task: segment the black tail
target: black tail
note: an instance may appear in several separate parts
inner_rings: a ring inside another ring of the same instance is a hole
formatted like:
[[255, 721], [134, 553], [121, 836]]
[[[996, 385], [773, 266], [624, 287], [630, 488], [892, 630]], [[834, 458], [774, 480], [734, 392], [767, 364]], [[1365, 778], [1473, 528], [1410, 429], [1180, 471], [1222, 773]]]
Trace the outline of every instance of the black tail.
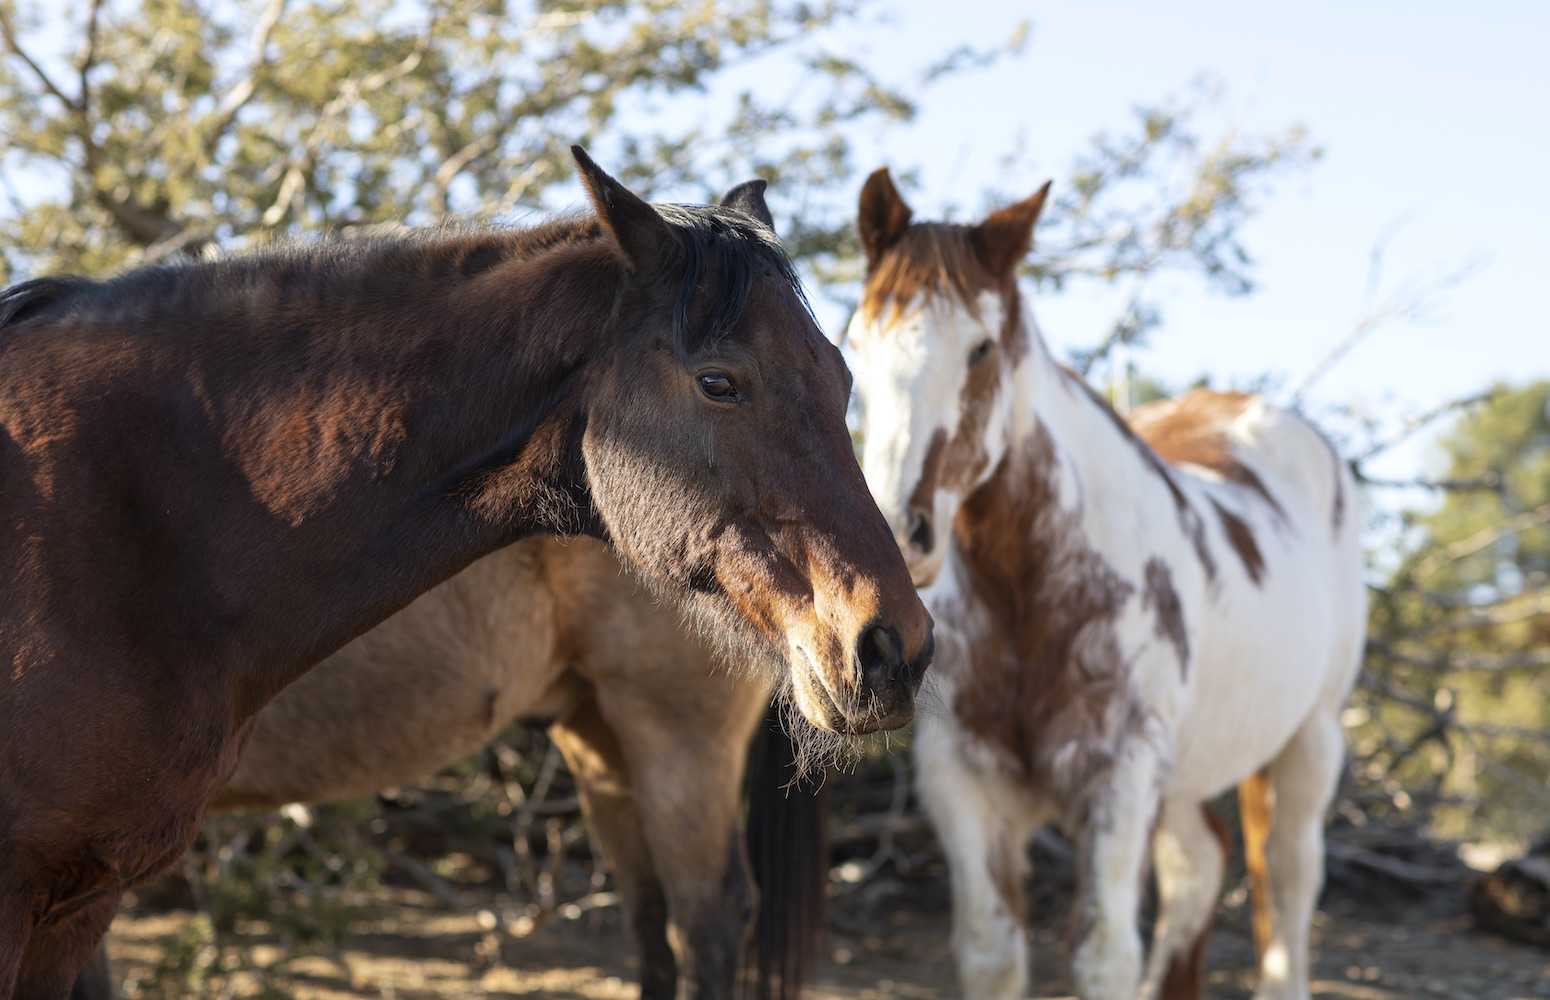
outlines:
[[754, 877], [759, 890], [759, 909], [750, 954], [744, 964], [744, 996], [750, 1000], [796, 1000], [822, 943], [826, 919], [826, 887], [830, 856], [828, 832], [829, 791], [821, 773], [797, 781], [797, 749], [782, 722], [778, 707], [772, 706], [753, 746], [749, 762], [749, 804], [747, 840]]

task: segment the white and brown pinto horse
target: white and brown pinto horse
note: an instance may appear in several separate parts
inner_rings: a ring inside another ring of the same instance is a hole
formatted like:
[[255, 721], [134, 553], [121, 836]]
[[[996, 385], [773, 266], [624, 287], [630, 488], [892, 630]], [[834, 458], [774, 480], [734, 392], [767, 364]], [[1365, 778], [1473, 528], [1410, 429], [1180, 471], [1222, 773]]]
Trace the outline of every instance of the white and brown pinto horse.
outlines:
[[[1307, 998], [1309, 922], [1323, 878], [1322, 823], [1344, 756], [1339, 713], [1355, 680], [1364, 638], [1365, 599], [1352, 478], [1327, 440], [1302, 418], [1252, 396], [1201, 391], [1139, 411], [1128, 425], [1076, 376], [1053, 361], [1017, 288], [1016, 273], [1049, 188], [972, 226], [915, 223], [885, 170], [870, 177], [861, 196], [860, 228], [869, 261], [864, 300], [850, 328], [865, 436], [864, 472], [939, 625], [934, 717], [923, 718], [917, 740], [921, 791], [949, 854], [953, 883], [955, 953], [966, 996], [1022, 997], [1026, 981], [1022, 891], [1026, 841], [1043, 823], [1060, 822], [1079, 842], [1081, 888], [1073, 918], [1071, 976], [1083, 1000], [1199, 995], [1202, 948], [1223, 875], [1225, 840], [1206, 800], [1263, 772], [1275, 807], [1267, 844], [1270, 926], [1261, 961], [1260, 998]], [[1162, 902], [1149, 958], [1144, 959], [1137, 924], [1150, 844]]]

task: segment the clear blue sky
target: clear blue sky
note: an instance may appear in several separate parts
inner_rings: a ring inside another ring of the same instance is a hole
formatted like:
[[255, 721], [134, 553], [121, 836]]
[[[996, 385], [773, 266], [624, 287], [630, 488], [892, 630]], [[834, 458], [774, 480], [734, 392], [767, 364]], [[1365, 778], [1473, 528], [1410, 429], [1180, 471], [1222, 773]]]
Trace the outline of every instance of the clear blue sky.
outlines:
[[[1022, 19], [1032, 21], [1032, 39], [1021, 58], [952, 81], [925, 93], [917, 122], [861, 139], [862, 159], [921, 171], [913, 196], [919, 218], [949, 202], [974, 206], [983, 187], [1009, 187], [999, 163], [1022, 128], [1031, 153], [1010, 186], [1030, 192], [1047, 177], [1059, 177], [1094, 132], [1124, 128], [1130, 107], [1176, 93], [1203, 72], [1224, 85], [1228, 110], [1242, 132], [1265, 134], [1303, 123], [1326, 154], [1310, 171], [1284, 179], [1245, 232], [1260, 290], [1247, 298], [1227, 298], [1183, 277], [1160, 282], [1165, 323], [1135, 360], [1139, 367], [1179, 383], [1205, 373], [1222, 385], [1272, 373], [1295, 382], [1352, 327], [1362, 310], [1371, 248], [1384, 231], [1404, 219], [1386, 254], [1386, 284], [1448, 269], [1480, 256], [1487, 262], [1447, 297], [1425, 324], [1386, 328], [1360, 346], [1322, 382], [1318, 396], [1403, 414], [1477, 389], [1494, 379], [1550, 378], [1550, 251], [1550, 58], [1550, 2], [1308, 2], [1278, 5], [1182, 0], [1169, 3], [978, 3], [905, 0], [888, 26], [833, 39], [835, 45], [861, 48], [868, 63], [900, 76], [960, 41], [983, 43], [1002, 38]], [[1054, 344], [1092, 344], [1113, 311], [1114, 292], [1099, 289], [1034, 306], [1046, 334]], [[1376, 471], [1397, 475], [1415, 471], [1421, 454], [1411, 447]]]

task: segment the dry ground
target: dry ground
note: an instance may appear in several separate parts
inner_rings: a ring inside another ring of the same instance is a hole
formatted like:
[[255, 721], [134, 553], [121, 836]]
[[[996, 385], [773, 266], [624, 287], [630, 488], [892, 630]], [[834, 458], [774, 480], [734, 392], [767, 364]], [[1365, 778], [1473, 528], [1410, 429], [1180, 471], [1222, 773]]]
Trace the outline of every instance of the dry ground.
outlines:
[[[560, 1000], [633, 998], [632, 961], [616, 909], [596, 909], [571, 920], [557, 919], [520, 938], [482, 929], [478, 907], [499, 905], [496, 895], [469, 892], [470, 909], [455, 913], [430, 894], [399, 885], [388, 889], [381, 917], [359, 928], [338, 948], [298, 950], [250, 936], [248, 958], [263, 974], [237, 976], [232, 994], [322, 1000], [371, 997], [419, 1000], [454, 997], [548, 997]], [[1316, 997], [1356, 1000], [1444, 997], [1460, 1000], [1507, 1000], [1550, 996], [1550, 954], [1478, 932], [1467, 912], [1462, 883], [1420, 896], [1397, 890], [1359, 895], [1335, 886], [1326, 896], [1317, 921]], [[883, 877], [833, 902], [826, 954], [809, 997], [820, 1000], [896, 997], [932, 1000], [956, 996], [948, 948], [948, 906], [945, 880], [938, 874], [911, 878]], [[116, 969], [129, 997], [153, 995], [148, 979], [167, 954], [167, 941], [194, 918], [189, 911], [137, 912], [130, 908], [114, 924]], [[1209, 953], [1209, 996], [1224, 1000], [1250, 997], [1252, 950], [1244, 907], [1223, 906]], [[1049, 912], [1033, 932], [1036, 996], [1051, 997], [1064, 994], [1060, 960], [1063, 915]]]

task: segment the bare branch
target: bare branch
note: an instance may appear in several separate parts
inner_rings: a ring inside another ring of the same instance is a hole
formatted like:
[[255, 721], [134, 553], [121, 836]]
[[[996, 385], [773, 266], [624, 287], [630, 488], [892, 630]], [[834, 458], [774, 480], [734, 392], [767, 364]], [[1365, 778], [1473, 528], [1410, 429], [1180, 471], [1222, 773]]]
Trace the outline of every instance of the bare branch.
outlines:
[[1435, 599], [1435, 596], [1419, 590], [1419, 595], [1431, 599], [1431, 603], [1450, 609], [1451, 615], [1426, 627], [1409, 632], [1408, 638], [1415, 639], [1426, 637], [1450, 635], [1470, 630], [1491, 628], [1535, 619], [1550, 614], [1550, 588], [1539, 588], [1484, 606], [1466, 603], [1450, 603]]
[[1409, 418], [1391, 435], [1370, 446], [1364, 451], [1353, 457], [1352, 462], [1360, 463], [1394, 447], [1436, 421], [1455, 412], [1469, 409], [1493, 399], [1497, 394], [1493, 389], [1472, 395], [1447, 401]]
[[1484, 549], [1505, 537], [1520, 533], [1550, 521], [1550, 503], [1502, 520], [1465, 538], [1451, 544], [1417, 564], [1415, 576], [1417, 580], [1423, 580], [1448, 565]]
[[149, 247], [176, 237], [183, 230], [180, 226], [163, 215], [145, 210], [131, 201], [117, 197], [105, 190], [98, 189], [93, 192], [94, 200], [111, 214], [120, 227], [141, 245]]
[[1465, 492], [1480, 491], [1500, 493], [1504, 485], [1501, 476], [1493, 471], [1474, 479], [1442, 479], [1434, 480], [1421, 477], [1410, 479], [1385, 479], [1367, 476], [1355, 461], [1348, 463], [1359, 484], [1369, 487], [1404, 489], [1420, 488], [1432, 490]]
[[[1442, 653], [1428, 657], [1415, 656], [1401, 651], [1385, 642], [1369, 637], [1367, 648], [1371, 652], [1393, 661], [1416, 669], [1438, 673], [1479, 672], [1493, 673], [1550, 666], [1550, 648], [1524, 650], [1508, 654]], [[1385, 697], [1391, 700], [1400, 700], [1391, 692], [1386, 692]]]
[[1447, 868], [1413, 863], [1329, 838], [1325, 844], [1326, 853], [1332, 858], [1369, 869], [1407, 883], [1440, 884], [1456, 883], [1470, 877], [1471, 873], [1466, 868]]
[[1095, 365], [1109, 355], [1131, 329], [1128, 322], [1150, 277], [1152, 268], [1151, 263], [1132, 275], [1126, 294], [1121, 297], [1119, 307], [1108, 325], [1108, 332], [1103, 341], [1089, 353], [1084, 353], [1075, 366], [1081, 375], [1088, 376]]
[[99, 21], [102, 0], [91, 0], [88, 11], [83, 51], [78, 63], [79, 89], [79, 108], [83, 113], [90, 107], [90, 95], [89, 76], [96, 63], [98, 49]]
[[270, 36], [282, 16], [287, 0], [270, 0], [256, 24], [254, 29], [248, 69], [241, 80], [224, 95], [214, 114], [214, 125], [206, 140], [207, 144], [212, 147], [226, 131], [240, 110], [252, 97], [256, 89], [259, 74], [268, 64], [267, 48]]
[[498, 137], [492, 133], [486, 133], [453, 154], [440, 165], [434, 175], [434, 183], [436, 187], [436, 196], [443, 215], [448, 211], [448, 193], [450, 186], [459, 173], [475, 158], [495, 148], [498, 143]]
[[82, 109], [82, 104], [77, 99], [69, 97], [61, 90], [47, 73], [21, 46], [16, 30], [6, 10], [0, 6], [0, 36], [14, 55], [24, 63], [46, 90], [71, 110], [78, 112]]
[[[1473, 258], [1454, 269], [1432, 279], [1413, 284], [1405, 282], [1386, 305], [1366, 311], [1351, 331], [1318, 361], [1293, 391], [1291, 401], [1295, 406], [1312, 387], [1361, 342], [1386, 324], [1396, 321], [1412, 321], [1420, 317], [1447, 291], [1461, 283], [1485, 262], [1480, 258]], [[1382, 250], [1375, 250], [1372, 266], [1374, 270], [1381, 268]], [[1374, 284], [1374, 279], [1369, 278], [1369, 288]]]

